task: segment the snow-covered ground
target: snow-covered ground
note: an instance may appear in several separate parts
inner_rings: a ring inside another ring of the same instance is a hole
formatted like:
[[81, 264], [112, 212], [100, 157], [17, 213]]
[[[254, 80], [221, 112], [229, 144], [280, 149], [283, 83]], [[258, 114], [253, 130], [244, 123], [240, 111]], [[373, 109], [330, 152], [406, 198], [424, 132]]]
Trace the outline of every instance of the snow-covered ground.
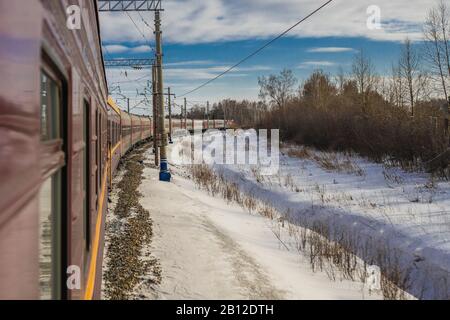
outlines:
[[256, 215], [250, 214], [239, 206], [211, 196], [204, 191], [197, 189], [185, 168], [173, 166], [173, 183], [158, 182], [158, 170], [151, 167], [152, 155], [148, 152], [146, 158], [147, 167], [144, 171], [144, 178], [139, 190], [143, 196], [140, 201], [143, 207], [150, 212], [153, 223], [153, 238], [150, 250], [160, 263], [162, 272], [162, 284], [141, 288], [138, 294], [144, 298], [169, 299], [365, 299], [381, 299], [380, 294], [373, 293], [369, 295], [366, 285], [357, 281], [341, 280], [331, 281], [325, 272], [312, 272], [308, 262], [308, 258], [283, 246], [273, 232], [272, 220]]
[[[328, 223], [330, 227], [359, 235], [362, 241], [371, 243], [371, 249], [354, 248], [362, 258], [370, 264], [379, 253], [378, 249], [387, 251], [391, 260], [398, 260], [399, 267], [409, 279], [405, 280], [408, 292], [420, 298], [450, 298], [450, 182], [433, 178], [425, 173], [409, 173], [397, 168], [371, 162], [354, 155], [332, 154], [309, 150], [305, 153], [302, 148], [294, 146], [283, 146], [280, 161], [280, 168], [278, 174], [270, 176], [261, 175], [258, 166], [234, 165], [213, 165], [214, 170], [228, 180], [236, 183], [242, 191], [274, 207], [278, 210], [308, 222], [320, 221]], [[253, 228], [244, 232], [254, 231]]]

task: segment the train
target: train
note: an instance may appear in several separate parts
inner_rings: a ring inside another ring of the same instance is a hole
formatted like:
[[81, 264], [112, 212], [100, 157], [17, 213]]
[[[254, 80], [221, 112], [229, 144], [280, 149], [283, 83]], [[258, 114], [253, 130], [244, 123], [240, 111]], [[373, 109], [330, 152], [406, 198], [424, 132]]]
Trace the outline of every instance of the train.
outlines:
[[[110, 96], [107, 101], [108, 115], [108, 133], [107, 131], [108, 139], [107, 151], [111, 160], [111, 169], [114, 173], [120, 160], [133, 146], [144, 140], [152, 139], [155, 137], [154, 132], [154, 118], [140, 115], [135, 115], [122, 110]], [[173, 134], [181, 132], [181, 134], [195, 130], [222, 129], [228, 128], [232, 126], [232, 120], [226, 121], [222, 119], [198, 119], [176, 118], [171, 119], [165, 118], [165, 128], [170, 140]]]
[[[67, 27], [67, 7], [71, 1], [59, 0], [40, 0], [14, 1], [0, 0], [0, 69], [3, 73], [0, 82], [0, 299], [34, 299], [81, 300], [100, 299], [101, 293], [105, 217], [108, 205], [108, 194], [113, 176], [122, 157], [139, 142], [154, 138], [153, 118], [126, 113], [109, 97], [102, 50], [97, 1], [81, 0], [75, 2], [82, 7], [83, 16], [81, 28], [75, 30]], [[227, 126], [223, 120], [192, 120], [174, 119], [172, 125], [174, 130], [178, 128], [192, 129], [196, 121], [204, 128]]]

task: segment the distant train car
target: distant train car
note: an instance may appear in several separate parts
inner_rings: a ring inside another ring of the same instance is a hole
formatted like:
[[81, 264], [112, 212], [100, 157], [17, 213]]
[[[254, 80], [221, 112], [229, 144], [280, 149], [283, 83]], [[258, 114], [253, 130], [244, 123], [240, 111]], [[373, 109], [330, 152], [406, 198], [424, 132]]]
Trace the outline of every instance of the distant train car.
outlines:
[[108, 100], [108, 144], [109, 158], [111, 159], [110, 176], [110, 180], [112, 177], [112, 173], [115, 171], [122, 156], [121, 147], [122, 143], [121, 124], [121, 113], [120, 109], [114, 102], [111, 97]]
[[132, 127], [131, 116], [127, 113], [122, 111], [121, 114], [121, 130], [122, 136], [121, 134], [122, 142], [122, 154], [125, 154], [131, 148], [132, 144]]
[[130, 115], [131, 119], [131, 128], [132, 126], [131, 135], [131, 145], [133, 145], [135, 144], [142, 139], [141, 125], [142, 127], [141, 118], [138, 116], [134, 115]]
[[152, 119], [149, 117], [141, 117], [142, 125], [142, 139], [148, 139], [152, 137], [153, 133], [153, 126]]
[[187, 121], [187, 130], [191, 130], [199, 128], [202, 129], [207, 129], [206, 121], [203, 120], [189, 119]]

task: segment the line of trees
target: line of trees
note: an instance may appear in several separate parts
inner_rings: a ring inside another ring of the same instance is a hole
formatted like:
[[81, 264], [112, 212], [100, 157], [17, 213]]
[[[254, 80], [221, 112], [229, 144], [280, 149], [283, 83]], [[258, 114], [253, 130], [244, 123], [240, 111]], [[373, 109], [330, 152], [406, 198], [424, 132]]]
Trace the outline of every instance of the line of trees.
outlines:
[[[212, 105], [209, 114], [209, 119], [225, 119], [232, 120], [241, 125], [246, 126], [254, 126], [262, 120], [269, 109], [269, 106], [265, 103], [261, 101], [258, 102], [246, 100], [238, 101], [231, 99], [226, 99]], [[188, 118], [202, 119], [206, 119], [208, 116], [207, 108], [203, 105], [194, 105], [188, 112]]]
[[[212, 111], [218, 117], [222, 116], [225, 109], [229, 119], [233, 119], [241, 125], [280, 129], [282, 138], [323, 149], [353, 150], [379, 161], [388, 157], [406, 166], [430, 161], [447, 150], [449, 145], [450, 73], [450, 8], [442, 1], [429, 11], [424, 26], [424, 40], [415, 44], [409, 39], [404, 40], [399, 60], [392, 65], [392, 74], [388, 76], [378, 75], [372, 62], [364, 50], [360, 50], [355, 56], [350, 74], [345, 74], [342, 69], [334, 76], [319, 70], [315, 71], [298, 87], [298, 81], [291, 70], [284, 70], [279, 74], [259, 78], [260, 102], [226, 100], [214, 105]], [[449, 163], [440, 163], [441, 167]]]

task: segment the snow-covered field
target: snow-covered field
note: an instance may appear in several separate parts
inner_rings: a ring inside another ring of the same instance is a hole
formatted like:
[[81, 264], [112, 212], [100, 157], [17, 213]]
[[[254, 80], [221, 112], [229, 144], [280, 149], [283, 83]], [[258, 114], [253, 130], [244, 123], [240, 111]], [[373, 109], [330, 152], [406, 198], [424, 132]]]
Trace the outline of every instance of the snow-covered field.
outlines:
[[204, 191], [197, 189], [186, 168], [181, 166], [172, 166], [173, 183], [158, 182], [158, 170], [149, 165], [154, 162], [149, 151], [146, 156], [147, 167], [144, 171], [144, 178], [139, 190], [143, 197], [139, 200], [143, 207], [150, 212], [153, 223], [153, 237], [150, 251], [160, 262], [162, 273], [162, 284], [146, 287], [141, 287], [138, 293], [142, 298], [171, 299], [375, 299], [381, 298], [379, 293], [369, 293], [365, 284], [357, 281], [341, 280], [331, 281], [325, 272], [311, 272], [307, 257], [284, 247], [273, 232], [273, 221], [255, 214], [250, 214], [239, 206], [209, 195]]
[[[259, 166], [233, 165], [212, 165], [215, 172], [236, 183], [242, 191], [263, 202], [268, 203], [279, 211], [309, 224], [319, 221], [327, 223], [330, 227], [358, 235], [362, 243], [371, 242], [369, 247], [354, 248], [358, 255], [369, 263], [376, 261], [376, 255], [383, 251], [391, 261], [395, 260], [404, 277], [404, 282], [408, 292], [419, 298], [450, 298], [450, 184], [424, 173], [409, 173], [397, 168], [371, 162], [354, 155], [335, 154], [325, 153], [299, 147], [285, 145], [282, 149], [279, 173], [271, 176], [261, 175]], [[249, 230], [236, 231], [235, 236], [260, 229], [256, 224]]]

